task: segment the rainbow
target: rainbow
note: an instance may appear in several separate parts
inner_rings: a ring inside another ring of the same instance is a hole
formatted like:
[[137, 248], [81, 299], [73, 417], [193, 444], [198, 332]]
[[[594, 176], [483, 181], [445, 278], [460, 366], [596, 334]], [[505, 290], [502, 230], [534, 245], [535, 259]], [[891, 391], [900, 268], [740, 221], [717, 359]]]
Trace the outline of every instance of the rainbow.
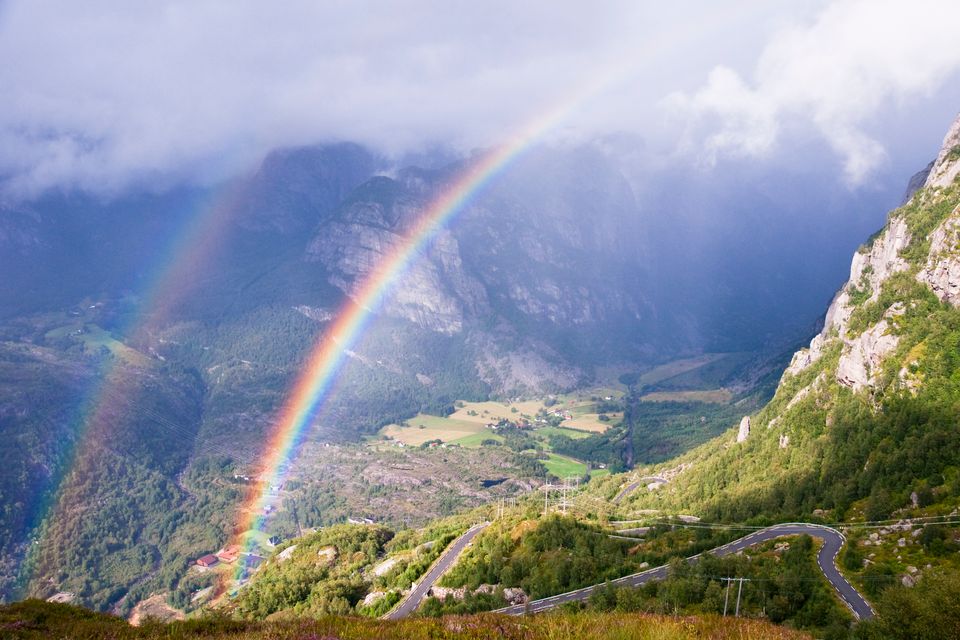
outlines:
[[[217, 253], [244, 187], [241, 181], [189, 202], [190, 209], [178, 231], [165, 245], [158, 260], [153, 264], [137, 311], [124, 326], [114, 331], [122, 338], [126, 355], [144, 363], [148, 357], [127, 346], [148, 340], [153, 329], [172, 316], [178, 304], [187, 298], [197, 273], [202, 271]], [[43, 541], [51, 523], [56, 521], [58, 510], [72, 507], [64, 502], [64, 497], [70, 491], [71, 475], [91, 455], [98, 451], [108, 451], [125, 458], [125, 463], [151, 470], [135, 460], [112, 449], [110, 431], [118, 413], [128, 412], [137, 399], [137, 387], [124, 372], [123, 357], [114, 357], [106, 360], [82, 395], [71, 423], [75, 426], [72, 439], [64, 443], [56, 471], [28, 514], [29, 529]], [[48, 545], [34, 544], [20, 565], [18, 580], [22, 587], [29, 583], [40, 561], [37, 556]], [[170, 430], [171, 437], [189, 437], [183, 427], [157, 416], [157, 427]]]
[[[579, 104], [579, 100], [570, 100], [503, 144], [477, 158], [433, 200], [393, 250], [360, 284], [350, 297], [331, 325], [317, 341], [307, 359], [304, 369], [289, 393], [267, 438], [257, 479], [241, 506], [233, 543], [249, 552], [255, 547], [255, 535], [262, 532], [268, 516], [273, 510], [278, 487], [282, 486], [298, 447], [331, 390], [348, 351], [354, 347], [392, 287], [451, 221], [485, 187]], [[591, 95], [610, 78], [604, 74], [577, 95]], [[235, 578], [238, 582], [247, 576], [246, 563], [238, 562]]]

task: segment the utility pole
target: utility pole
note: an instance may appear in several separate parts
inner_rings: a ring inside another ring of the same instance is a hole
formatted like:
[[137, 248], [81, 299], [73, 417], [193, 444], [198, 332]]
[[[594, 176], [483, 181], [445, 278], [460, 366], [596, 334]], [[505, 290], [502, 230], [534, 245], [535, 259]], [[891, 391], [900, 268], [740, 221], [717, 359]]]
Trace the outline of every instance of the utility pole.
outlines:
[[726, 616], [728, 607], [730, 585], [733, 581], [737, 581], [739, 583], [738, 588], [735, 612], [735, 617], [739, 617], [739, 613], [742, 591], [743, 583], [751, 579], [741, 578], [721, 578], [728, 583], [727, 584], [723, 615]]
[[723, 578], [727, 582], [727, 586], [725, 592], [725, 596], [723, 616], [726, 617], [727, 613], [728, 606], [729, 596], [730, 585], [732, 580], [731, 579]]

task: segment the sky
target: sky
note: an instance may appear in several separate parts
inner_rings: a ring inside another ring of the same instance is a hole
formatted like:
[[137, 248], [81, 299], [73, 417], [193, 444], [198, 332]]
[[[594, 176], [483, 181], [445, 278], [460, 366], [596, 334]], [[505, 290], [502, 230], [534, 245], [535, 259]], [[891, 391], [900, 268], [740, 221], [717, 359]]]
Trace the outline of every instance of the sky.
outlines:
[[27, 199], [52, 188], [78, 188], [111, 194], [131, 186], [217, 181], [251, 168], [271, 148], [344, 140], [357, 141], [394, 156], [439, 143], [464, 151], [500, 144], [558, 106], [568, 107], [568, 116], [546, 137], [585, 139], [625, 131], [646, 141], [644, 162], [689, 164], [707, 170], [731, 159], [773, 161], [808, 147], [817, 149], [817, 161], [836, 164], [836, 180], [849, 189], [866, 189], [882, 175], [931, 157], [960, 106], [960, 48], [953, 33], [960, 20], [960, 4], [951, 0], [713, 1], [427, 1], [387, 2], [335, 1], [244, 2], [197, 0], [151, 2], [10, 0], [0, 1], [0, 196]]

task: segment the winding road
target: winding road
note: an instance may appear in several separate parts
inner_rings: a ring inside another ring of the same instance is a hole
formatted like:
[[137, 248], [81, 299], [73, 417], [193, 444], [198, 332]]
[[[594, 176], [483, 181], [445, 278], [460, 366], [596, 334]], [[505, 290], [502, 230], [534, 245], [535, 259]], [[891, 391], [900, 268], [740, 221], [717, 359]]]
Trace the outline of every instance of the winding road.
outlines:
[[[845, 541], [844, 536], [838, 531], [826, 526], [803, 523], [789, 523], [772, 526], [758, 531], [706, 552], [719, 556], [736, 553], [744, 549], [778, 537], [805, 534], [821, 539], [823, 544], [817, 556], [818, 566], [843, 601], [857, 619], [868, 619], [874, 616], [872, 608], [859, 592], [841, 575], [836, 565], [836, 558]], [[496, 612], [514, 615], [540, 612], [568, 602], [585, 600], [602, 584], [593, 586], [497, 610]], [[668, 576], [668, 566], [664, 565], [610, 581], [612, 585], [620, 587], [637, 587], [653, 580], [662, 580]], [[688, 563], [695, 564], [703, 554], [698, 554], [687, 559]]]
[[664, 477], [656, 476], [644, 476], [630, 483], [619, 492], [611, 501], [615, 504], [621, 502], [626, 496], [636, 490], [639, 486], [649, 484], [653, 482], [658, 482], [664, 484], [668, 483], [670, 481]]
[[458, 538], [453, 541], [410, 592], [395, 608], [382, 617], [386, 619], [398, 619], [406, 617], [415, 611], [426, 597], [430, 590], [443, 574], [453, 566], [478, 533], [488, 526], [490, 522], [485, 522], [473, 526]]

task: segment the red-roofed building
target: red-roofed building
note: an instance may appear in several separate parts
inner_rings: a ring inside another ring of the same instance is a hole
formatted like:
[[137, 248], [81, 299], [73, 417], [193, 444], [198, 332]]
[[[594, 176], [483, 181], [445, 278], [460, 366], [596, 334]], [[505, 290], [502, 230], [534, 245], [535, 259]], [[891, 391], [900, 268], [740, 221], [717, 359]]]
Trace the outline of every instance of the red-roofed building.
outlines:
[[237, 545], [230, 545], [217, 552], [216, 558], [222, 562], [227, 563], [233, 563], [239, 558], [240, 552], [240, 547]]
[[208, 554], [201, 557], [196, 560], [196, 564], [201, 567], [208, 568], [213, 566], [217, 564], [218, 560], [217, 556], [212, 554]]

